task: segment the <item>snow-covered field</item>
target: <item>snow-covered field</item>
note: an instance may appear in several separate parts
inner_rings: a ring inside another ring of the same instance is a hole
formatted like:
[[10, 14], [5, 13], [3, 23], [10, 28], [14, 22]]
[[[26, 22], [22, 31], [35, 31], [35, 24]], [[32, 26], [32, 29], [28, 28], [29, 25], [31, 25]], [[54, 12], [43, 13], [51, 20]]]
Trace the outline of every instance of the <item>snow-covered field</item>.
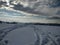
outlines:
[[50, 44], [55, 45], [60, 45], [60, 26], [53, 26], [45, 25], [41, 25], [27, 24], [22, 23], [20, 24], [11, 24], [3, 23], [1, 24], [0, 22], [0, 45], [4, 45], [2, 44], [7, 45], [52, 45]]

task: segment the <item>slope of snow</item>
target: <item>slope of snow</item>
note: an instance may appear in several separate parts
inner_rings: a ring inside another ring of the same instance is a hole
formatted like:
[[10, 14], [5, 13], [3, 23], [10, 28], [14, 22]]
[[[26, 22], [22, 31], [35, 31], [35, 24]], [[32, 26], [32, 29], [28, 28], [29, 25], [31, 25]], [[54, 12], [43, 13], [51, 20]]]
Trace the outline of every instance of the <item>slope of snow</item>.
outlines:
[[[2, 23], [4, 24], [0, 24], [1, 25], [0, 28], [0, 32], [3, 31], [0, 35], [0, 39], [1, 39], [1, 36], [3, 40], [2, 41], [0, 40], [0, 44], [3, 43], [1, 44], [10, 45], [49, 45], [47, 44], [52, 45], [50, 44], [56, 45], [60, 45], [59, 41], [60, 43], [60, 41], [57, 40], [60, 40], [60, 29], [59, 31], [60, 27], [60, 26], [53, 26], [45, 25], [41, 25], [27, 24], [23, 24], [25, 23], [19, 24], [8, 24]], [[8, 41], [8, 43], [7, 44], [4, 42]], [[4, 36], [4, 37], [3, 38], [3, 36]]]

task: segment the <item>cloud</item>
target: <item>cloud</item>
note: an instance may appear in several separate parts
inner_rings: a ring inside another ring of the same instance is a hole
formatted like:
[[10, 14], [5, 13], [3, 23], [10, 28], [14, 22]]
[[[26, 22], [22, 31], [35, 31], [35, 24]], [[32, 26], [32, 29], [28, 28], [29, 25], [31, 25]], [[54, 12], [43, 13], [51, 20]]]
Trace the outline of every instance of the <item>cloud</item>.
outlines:
[[[29, 12], [29, 13], [39, 14], [39, 15], [51, 15], [52, 16], [56, 15], [57, 12], [60, 10], [60, 7], [59, 7], [60, 1], [59, 0], [56, 0], [56, 1], [55, 0], [39, 0], [35, 2], [32, 0], [33, 2], [31, 2], [31, 0], [25, 0], [25, 1], [24, 0], [21, 0], [22, 3], [26, 2], [27, 6], [26, 7], [24, 7], [25, 4], [23, 4], [23, 9], [27, 9], [25, 11]], [[28, 10], [27, 10], [28, 9]], [[23, 10], [24, 11], [24, 10]]]
[[[50, 15], [48, 16], [54, 16], [59, 15], [60, 16], [59, 12], [60, 14], [60, 1], [58, 0], [18, 0], [16, 3], [18, 4], [14, 5], [13, 9], [26, 12], [29, 13], [31, 13], [39, 15], [48, 15], [46, 16]], [[6, 0], [8, 3], [9, 5], [9, 1], [17, 1], [15, 0]]]

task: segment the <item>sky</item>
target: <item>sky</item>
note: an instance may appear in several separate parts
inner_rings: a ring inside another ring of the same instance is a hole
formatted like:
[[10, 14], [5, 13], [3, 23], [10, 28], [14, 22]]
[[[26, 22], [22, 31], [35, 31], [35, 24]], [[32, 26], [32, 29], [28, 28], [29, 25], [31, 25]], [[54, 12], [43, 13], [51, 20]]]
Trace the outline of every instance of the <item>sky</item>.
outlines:
[[[60, 12], [60, 1], [59, 0], [51, 0], [50, 2], [49, 0], [37, 0], [37, 1], [33, 0], [31, 1], [31, 0], [19, 0], [16, 3], [20, 3], [20, 5], [19, 6], [17, 6], [18, 4], [17, 5], [14, 5], [13, 9], [15, 9], [15, 10], [22, 10], [23, 11], [25, 10], [25, 12], [29, 12], [29, 13], [36, 13], [36, 14], [40, 14], [40, 15], [53, 15], [54, 16], [54, 15], [60, 15], [60, 14], [57, 13]], [[7, 2], [6, 4], [9, 5], [11, 4], [9, 3], [10, 1], [16, 1], [16, 0], [5, 0]], [[13, 3], [15, 3], [13, 2]], [[21, 6], [21, 5], [23, 5]], [[21, 8], [21, 7], [23, 7]]]
[[[24, 0], [19, 0], [17, 1], [17, 4], [14, 4], [14, 2], [13, 2], [14, 0], [10, 0], [10, 1], [13, 1], [11, 2], [11, 5], [8, 0], [6, 0], [6, 2], [0, 2], [1, 3], [0, 6], [2, 5], [2, 8], [4, 8], [2, 10], [0, 9], [0, 13], [2, 14], [0, 16], [3, 16], [3, 17], [0, 17], [0, 20], [3, 20], [4, 21], [4, 18], [5, 18], [5, 21], [9, 20], [9, 21], [18, 21], [18, 22], [21, 22], [22, 21], [22, 22], [25, 22], [26, 21], [26, 22], [41, 22], [41, 23], [44, 22], [45, 23], [45, 22], [51, 22], [51, 20], [52, 20], [53, 23], [55, 22], [55, 23], [59, 22], [59, 18], [60, 18], [60, 6], [59, 6], [60, 3], [59, 3], [60, 1], [51, 0], [50, 2], [49, 0], [38, 0], [38, 1], [34, 2], [34, 0], [32, 0], [33, 2], [30, 1], [30, 0], [26, 0], [25, 2]], [[27, 6], [24, 7], [25, 4], [27, 4]], [[15, 12], [19, 12], [19, 13], [15, 13]], [[21, 1], [18, 3], [18, 1]], [[12, 5], [13, 7], [10, 7]], [[19, 13], [20, 13], [20, 16], [19, 16]], [[9, 5], [7, 5], [8, 3]], [[4, 10], [3, 12], [2, 10]], [[13, 11], [14, 13], [12, 13]], [[22, 14], [21, 12], [23, 12]], [[4, 12], [5, 14], [3, 14]], [[49, 18], [47, 18], [48, 16]], [[46, 21], [48, 19], [48, 21]], [[56, 19], [58, 19], [57, 21]], [[41, 18], [42, 15], [42, 18]], [[21, 2], [23, 2], [21, 3]], [[13, 10], [11, 11], [11, 10]], [[16, 11], [14, 12], [14, 11]], [[22, 16], [22, 15], [24, 15]], [[7, 16], [7, 18], [6, 17]], [[8, 16], [10, 16], [8, 17]], [[51, 19], [51, 18], [53, 18]], [[7, 3], [6, 2], [7, 2]], [[58, 2], [58, 3], [57, 2]], [[12, 3], [13, 3], [13, 4]], [[22, 3], [23, 3], [23, 4]], [[57, 5], [58, 5], [58, 6]], [[1, 8], [1, 7], [0, 7]], [[7, 11], [6, 11], [7, 10]], [[10, 10], [10, 11], [9, 10]], [[5, 11], [5, 12], [4, 11]], [[3, 14], [3, 15], [2, 15]], [[26, 15], [26, 16], [25, 16]], [[4, 16], [5, 16], [5, 17]], [[11, 17], [10, 17], [11, 16]], [[18, 16], [19, 16], [19, 17]], [[15, 19], [14, 19], [15, 18]], [[43, 19], [42, 18], [43, 18]], [[41, 20], [42, 19], [42, 20]], [[52, 19], [53, 19], [53, 20]], [[20, 21], [19, 21], [20, 20]], [[23, 21], [22, 20], [23, 20]]]

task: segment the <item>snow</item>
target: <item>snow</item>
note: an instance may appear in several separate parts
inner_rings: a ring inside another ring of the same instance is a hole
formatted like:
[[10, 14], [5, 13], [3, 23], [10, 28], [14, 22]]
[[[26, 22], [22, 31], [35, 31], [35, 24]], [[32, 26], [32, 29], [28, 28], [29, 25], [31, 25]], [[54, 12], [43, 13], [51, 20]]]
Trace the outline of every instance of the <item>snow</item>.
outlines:
[[[1, 26], [0, 26], [0, 32], [1, 30], [5, 31], [6, 33], [7, 31], [12, 30], [10, 32], [7, 33], [7, 35], [5, 35], [5, 37], [3, 38], [3, 43], [5, 40], [8, 40], [8, 45], [34, 45], [37, 44], [37, 43], [40, 44], [41, 43], [41, 44], [46, 44], [43, 41], [46, 41], [46, 38], [49, 42], [47, 44], [50, 44], [52, 42], [53, 45], [55, 45], [56, 44], [59, 45], [59, 42], [57, 41], [58, 38], [60, 38], [60, 26], [48, 26], [48, 25], [34, 25], [34, 24], [29, 24], [28, 25], [23, 23], [23, 24], [6, 24], [6, 23], [0, 24]], [[41, 40], [39, 41], [39, 43], [36, 41], [39, 40], [39, 37]], [[36, 30], [34, 31], [34, 30]], [[35, 31], [37, 31], [35, 32]], [[3, 29], [4, 29], [4, 30]], [[57, 36], [57, 37], [56, 36]], [[55, 42], [55, 43], [54, 43]]]

